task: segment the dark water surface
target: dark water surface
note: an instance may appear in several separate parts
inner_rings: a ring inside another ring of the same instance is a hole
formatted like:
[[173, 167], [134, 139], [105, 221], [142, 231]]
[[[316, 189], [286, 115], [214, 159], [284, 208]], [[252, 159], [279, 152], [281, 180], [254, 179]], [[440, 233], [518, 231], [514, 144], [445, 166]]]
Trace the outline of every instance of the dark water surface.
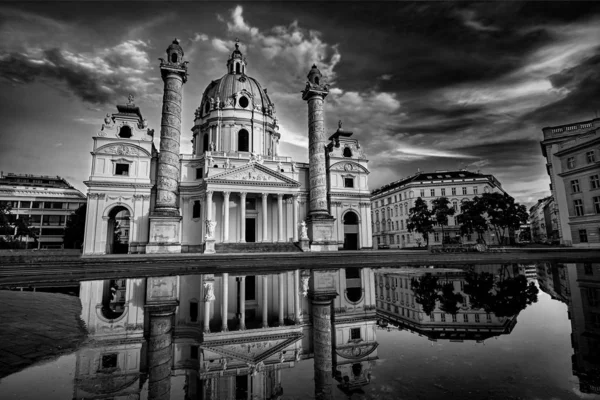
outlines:
[[[307, 398], [362, 399], [600, 399], [600, 264], [543, 263], [535, 265], [510, 264], [443, 268], [354, 269], [326, 271], [320, 274], [301, 271], [264, 276], [206, 275], [82, 282], [80, 289], [83, 319], [89, 331], [88, 341], [74, 353], [26, 369], [0, 380], [0, 399], [303, 399]], [[226, 331], [221, 316], [227, 308]], [[241, 310], [245, 311], [242, 328]]]

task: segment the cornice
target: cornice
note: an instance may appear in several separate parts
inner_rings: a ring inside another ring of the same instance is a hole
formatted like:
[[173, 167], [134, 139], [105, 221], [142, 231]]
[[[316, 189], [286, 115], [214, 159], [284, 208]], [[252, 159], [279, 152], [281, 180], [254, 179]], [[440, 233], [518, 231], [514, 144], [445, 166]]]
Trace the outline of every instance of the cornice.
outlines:
[[154, 186], [154, 184], [131, 183], [119, 182], [105, 182], [87, 181], [82, 182], [89, 188], [97, 187], [108, 188], [106, 187], [123, 188], [148, 189], [152, 189]]

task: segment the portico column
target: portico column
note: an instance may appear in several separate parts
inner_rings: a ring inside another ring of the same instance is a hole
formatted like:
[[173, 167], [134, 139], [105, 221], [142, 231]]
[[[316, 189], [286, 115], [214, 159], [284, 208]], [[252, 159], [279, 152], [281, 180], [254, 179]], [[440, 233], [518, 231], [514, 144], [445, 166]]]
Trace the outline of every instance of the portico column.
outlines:
[[283, 225], [283, 198], [284, 194], [279, 193], [278, 195], [277, 193], [278, 199], [278, 242], [283, 242], [284, 240]]
[[213, 191], [207, 191], [206, 194], [206, 210], [207, 214], [206, 219], [210, 221], [212, 221], [213, 213], [212, 209], [213, 207], [212, 197], [213, 195]]
[[223, 282], [222, 283], [222, 308], [221, 312], [222, 316], [222, 327], [221, 331], [225, 332], [228, 331], [227, 321], [228, 309], [228, 283], [229, 273], [223, 273], [222, 278]]
[[224, 202], [223, 206], [224, 208], [223, 234], [223, 242], [228, 244], [229, 240], [229, 204], [230, 192], [226, 191], [228, 192], [223, 192]]
[[292, 203], [293, 211], [293, 242], [297, 242], [298, 240], [298, 197], [299, 196], [295, 195], [292, 197], [293, 201]]
[[295, 270], [294, 271], [294, 291], [293, 289], [294, 295], [294, 319], [296, 324], [300, 324], [300, 309], [299, 288], [299, 284], [300, 278], [299, 280], [300, 271], [301, 270], [297, 269]]
[[246, 297], [245, 290], [245, 282], [246, 276], [238, 277], [238, 281], [240, 285], [240, 302], [239, 307], [240, 311], [239, 322], [239, 328], [240, 330], [244, 330], [246, 329], [245, 324], [245, 295]]
[[263, 219], [262, 226], [262, 236], [263, 234], [262, 240], [263, 242], [267, 242], [267, 233], [268, 229], [267, 224], [267, 205], [268, 193], [263, 193], [262, 196], [262, 214]]
[[240, 219], [241, 223], [240, 234], [240, 238], [239, 242], [241, 243], [245, 243], [246, 242], [245, 238], [246, 222], [246, 197], [247, 193], [245, 192], [241, 192], [239, 193], [240, 197]]
[[284, 277], [287, 275], [283, 273], [280, 273], [278, 277], [279, 288], [278, 292], [279, 308], [279, 326], [283, 326], [284, 324], [284, 296], [283, 292], [284, 288]]
[[262, 303], [262, 328], [268, 328], [268, 311], [267, 306], [268, 298], [267, 287], [268, 285], [267, 280], [268, 276], [263, 274], [262, 279], [262, 292], [263, 296]]
[[204, 333], [210, 333], [210, 329], [209, 325], [210, 321], [210, 302], [215, 300], [214, 293], [214, 281], [209, 280], [204, 282], [204, 288], [205, 292], [204, 299], [205, 304], [204, 313]]

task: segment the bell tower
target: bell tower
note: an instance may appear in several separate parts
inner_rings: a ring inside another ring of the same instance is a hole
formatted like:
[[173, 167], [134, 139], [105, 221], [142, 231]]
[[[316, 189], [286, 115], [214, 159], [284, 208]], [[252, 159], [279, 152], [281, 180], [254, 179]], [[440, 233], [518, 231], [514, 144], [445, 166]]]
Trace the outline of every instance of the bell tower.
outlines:
[[324, 126], [324, 100], [329, 92], [329, 85], [323, 82], [322, 75], [317, 66], [313, 65], [307, 77], [308, 81], [305, 88], [302, 92], [302, 99], [308, 103], [309, 162], [309, 178], [310, 202], [307, 220], [308, 234], [311, 241], [311, 251], [338, 251], [337, 242], [334, 238], [334, 219], [329, 212], [327, 198], [326, 145], [327, 145]]
[[163, 104], [161, 122], [160, 145], [156, 186], [157, 192], [155, 206], [150, 217], [150, 239], [146, 249], [146, 253], [181, 253], [180, 223], [181, 218], [178, 201], [180, 170], [180, 150], [182, 87], [187, 80], [187, 61], [183, 61], [184, 52], [176, 38], [166, 50], [167, 59], [160, 59], [160, 70], [164, 85]]

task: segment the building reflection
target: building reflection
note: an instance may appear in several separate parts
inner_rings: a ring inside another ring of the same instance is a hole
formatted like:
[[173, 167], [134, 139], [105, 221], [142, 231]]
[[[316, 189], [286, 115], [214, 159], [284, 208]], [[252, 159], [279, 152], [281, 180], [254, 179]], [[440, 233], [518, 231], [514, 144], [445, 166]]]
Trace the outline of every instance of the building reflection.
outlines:
[[373, 270], [349, 268], [323, 271], [307, 271], [299, 270], [267, 275], [236, 275], [228, 273], [199, 275], [89, 281], [81, 283], [82, 318], [89, 331], [88, 341], [77, 353], [74, 399], [279, 399], [285, 394], [282, 374], [290, 373], [297, 363], [314, 358], [315, 398], [331, 399], [335, 390], [351, 393], [370, 383], [371, 369], [377, 358], [376, 319]]
[[492, 337], [511, 333], [517, 322], [517, 317], [520, 311], [537, 300], [537, 289], [524, 273], [526, 269], [516, 264], [474, 266], [467, 268], [407, 268], [378, 270], [375, 274], [375, 289], [377, 313], [380, 325], [386, 326], [390, 324], [423, 335], [434, 341], [440, 340], [459, 341], [472, 340], [480, 342]]
[[579, 378], [579, 390], [584, 393], [600, 394], [600, 263], [572, 263], [570, 264], [559, 264], [551, 266], [557, 270], [558, 274], [567, 276], [569, 292], [568, 302], [569, 316], [572, 326], [571, 340], [573, 349], [572, 362], [573, 374]]

